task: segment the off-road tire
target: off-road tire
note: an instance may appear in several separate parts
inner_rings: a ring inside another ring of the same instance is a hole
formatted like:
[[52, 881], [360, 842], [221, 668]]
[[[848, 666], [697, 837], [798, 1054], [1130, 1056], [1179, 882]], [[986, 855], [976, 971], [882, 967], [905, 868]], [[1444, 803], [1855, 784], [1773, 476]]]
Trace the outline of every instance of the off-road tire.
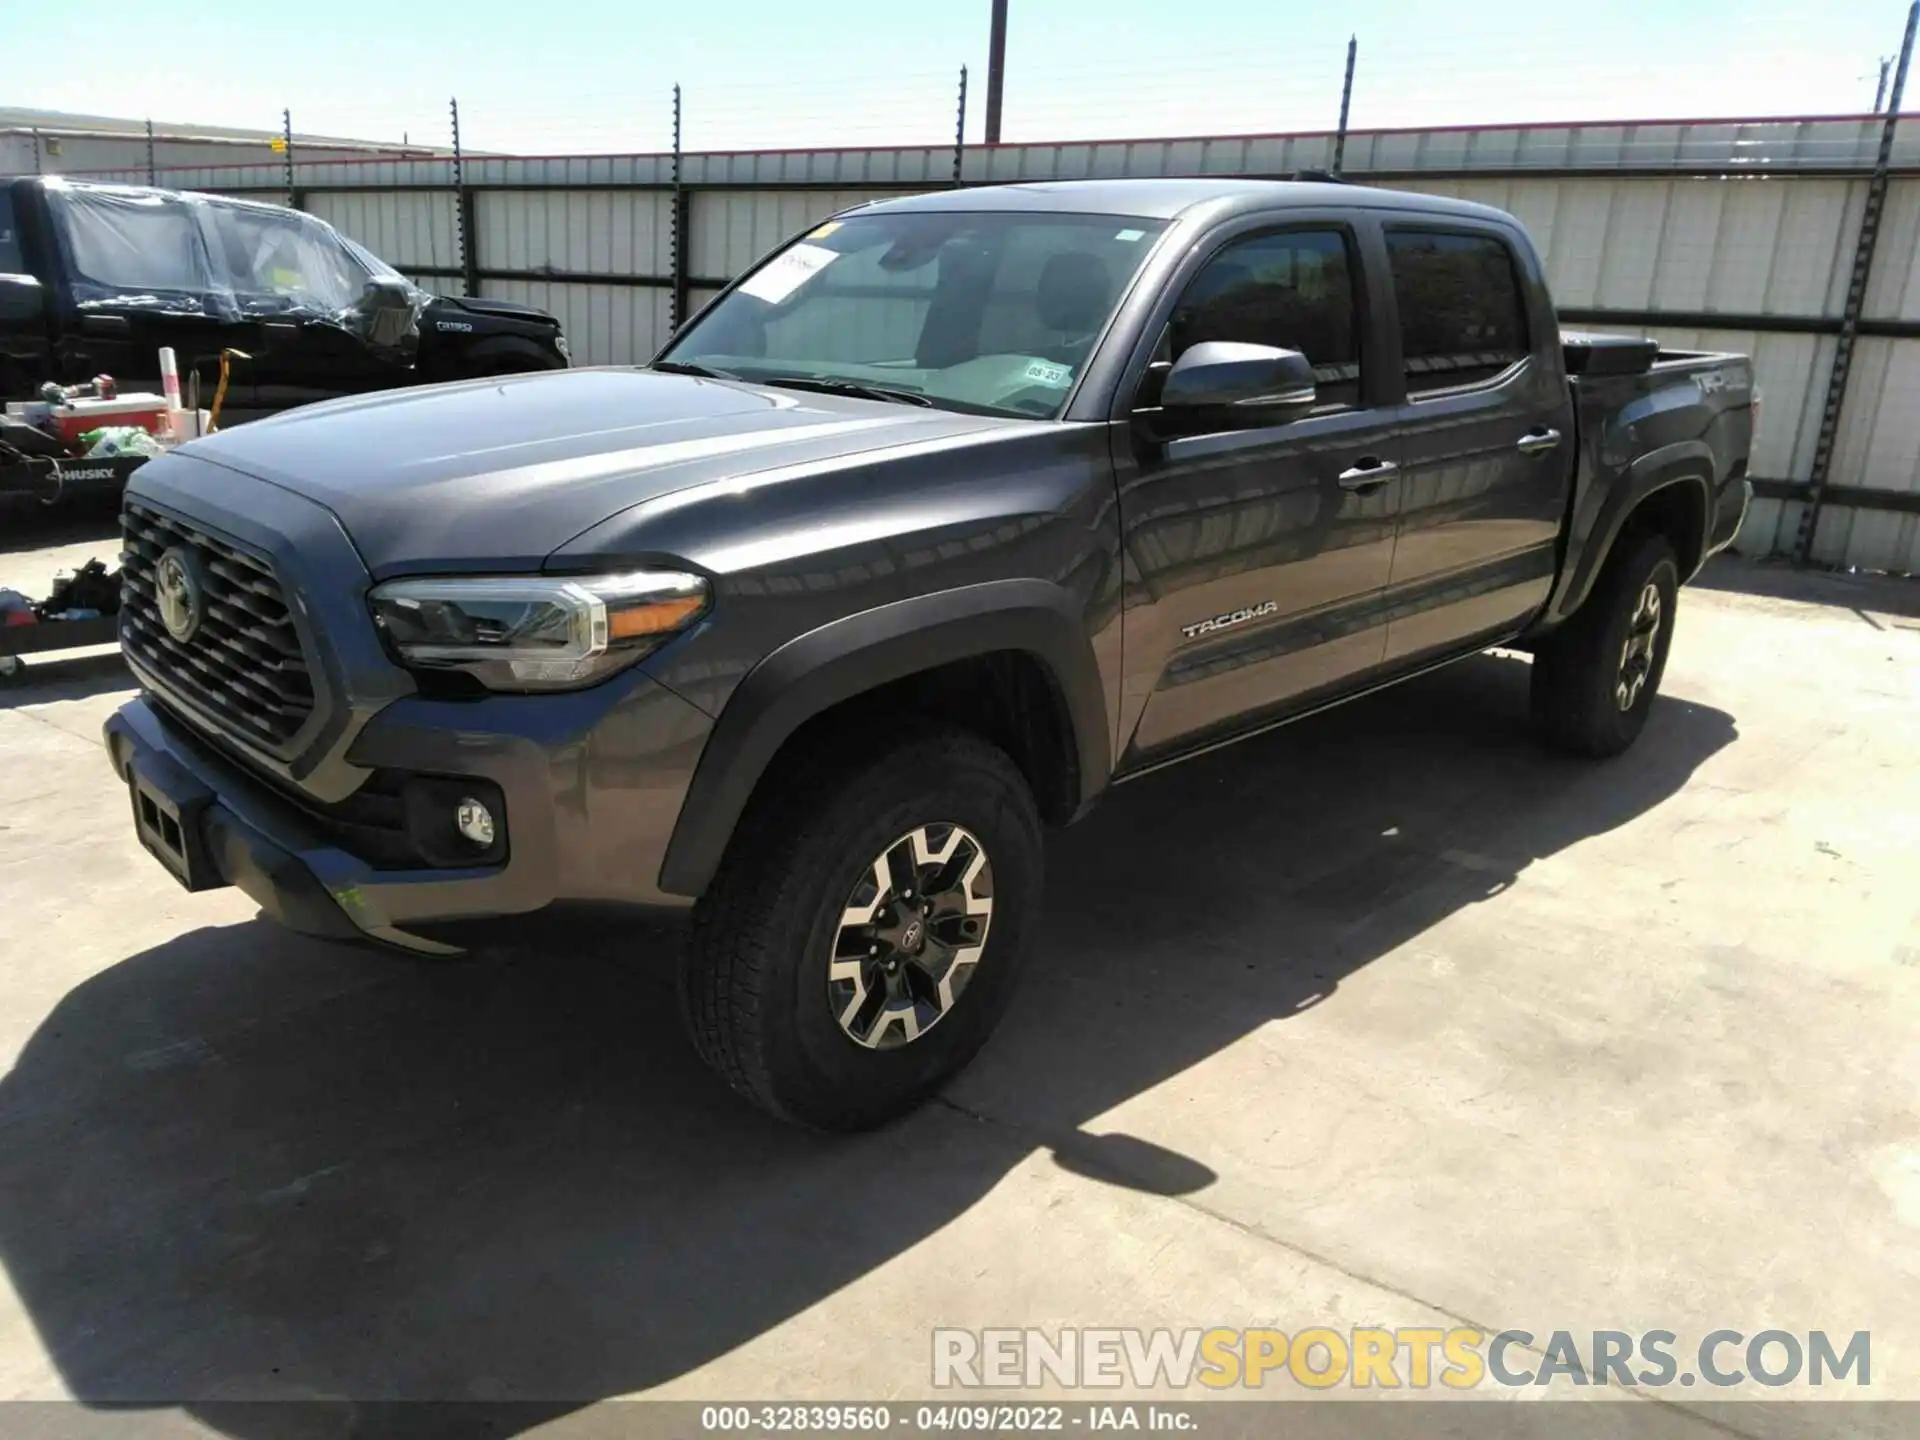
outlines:
[[[1542, 739], [1555, 749], [1590, 758], [1607, 758], [1623, 753], [1638, 737], [1659, 688], [1671, 643], [1679, 583], [1678, 565], [1671, 543], [1661, 535], [1648, 534], [1624, 540], [1609, 558], [1588, 597], [1575, 616], [1536, 648], [1531, 677], [1531, 717]], [[1650, 588], [1658, 603], [1655, 628], [1645, 660], [1646, 667], [1637, 686], [1625, 681], [1627, 648], [1645, 613], [1644, 603]], [[1632, 700], [1622, 708], [1623, 683]]]
[[[771, 771], [735, 835], [712, 885], [696, 907], [681, 982], [682, 1015], [697, 1053], [738, 1093], [775, 1116], [821, 1130], [859, 1130], [880, 1124], [915, 1107], [972, 1059], [999, 1020], [1011, 998], [1042, 887], [1043, 847], [1040, 821], [1027, 782], [1006, 754], [968, 732], [909, 723], [842, 736]], [[889, 1049], [869, 1048], [849, 1035], [829, 998], [829, 972], [850, 894], [890, 845], [924, 826], [959, 826], [977, 838], [990, 860], [992, 910], [978, 961], [950, 1009], [915, 1038]]]

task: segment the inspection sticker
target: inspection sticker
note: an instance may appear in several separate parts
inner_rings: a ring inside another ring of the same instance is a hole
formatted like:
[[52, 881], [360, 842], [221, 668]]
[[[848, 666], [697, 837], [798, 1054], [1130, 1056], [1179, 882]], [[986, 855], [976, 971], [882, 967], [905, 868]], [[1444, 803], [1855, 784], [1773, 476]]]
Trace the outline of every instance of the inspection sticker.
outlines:
[[802, 284], [840, 257], [839, 253], [821, 246], [800, 243], [793, 246], [739, 286], [741, 292], [774, 303], [782, 301]]
[[1027, 367], [1025, 373], [1025, 380], [1052, 388], [1066, 388], [1071, 382], [1073, 373], [1070, 367], [1034, 359]]
[[1143, 239], [1144, 231], [1137, 229], [1122, 229], [1115, 234], [1115, 240], [1123, 242], [1134, 242]]

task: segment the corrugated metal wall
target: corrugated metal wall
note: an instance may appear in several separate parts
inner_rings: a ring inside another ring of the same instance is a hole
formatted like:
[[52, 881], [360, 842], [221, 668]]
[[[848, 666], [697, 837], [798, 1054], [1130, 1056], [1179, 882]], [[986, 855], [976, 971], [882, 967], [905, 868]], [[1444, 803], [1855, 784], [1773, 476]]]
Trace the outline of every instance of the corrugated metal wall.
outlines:
[[[1541, 253], [1557, 303], [1567, 309], [1669, 310], [1817, 321], [1840, 314], [1866, 194], [1866, 180], [1766, 176], [1665, 179], [1509, 179], [1403, 183], [1403, 188], [1453, 195], [1505, 208], [1526, 224]], [[1810, 472], [1836, 341], [1832, 335], [1649, 325], [1598, 325], [1589, 327], [1653, 336], [1672, 348], [1734, 350], [1752, 355], [1765, 402], [1752, 462], [1755, 475], [1798, 478]], [[1832, 462], [1833, 483], [1909, 496], [1920, 490], [1920, 340], [1866, 335], [1859, 339]], [[1891, 186], [1864, 311], [1866, 321], [1920, 320], [1920, 180], [1900, 179]], [[1837, 506], [1823, 511], [1812, 558], [1867, 569], [1920, 572], [1920, 514]], [[1740, 538], [1743, 549], [1775, 554], [1790, 549], [1800, 521], [1800, 501], [1758, 499]]]
[[[1467, 199], [1509, 210], [1526, 225], [1539, 248], [1556, 302], [1564, 309], [1697, 312], [1819, 322], [1840, 313], [1866, 193], [1865, 179], [1763, 177], [1503, 179], [1404, 182], [1400, 187]], [[1836, 340], [1829, 334], [1595, 322], [1583, 327], [1651, 336], [1670, 348], [1738, 351], [1752, 356], [1765, 403], [1751, 463], [1756, 476], [1804, 477], [1812, 464]], [[1920, 381], [1920, 341], [1862, 338], [1831, 468], [1835, 483], [1905, 493], [1920, 489], [1920, 417], [1902, 395], [1901, 384]], [[1920, 516], [1837, 507], [1823, 512], [1813, 556], [1821, 562], [1920, 572]], [[1920, 263], [1914, 252], [1920, 224], [1920, 182], [1900, 181], [1894, 187], [1866, 312], [1870, 318], [1911, 319], [1920, 316]], [[1765, 555], [1790, 550], [1800, 521], [1801, 502], [1760, 498], [1741, 535], [1741, 548]]]
[[517, 190], [480, 192], [475, 199], [476, 242], [487, 269], [627, 275], [665, 275], [671, 264], [671, 216], [668, 196], [643, 191]]
[[308, 197], [307, 208], [359, 242], [409, 277], [431, 288], [458, 294], [463, 287], [456, 278], [435, 276], [437, 270], [457, 270], [460, 263], [455, 196], [445, 191], [320, 191]]
[[576, 365], [632, 364], [647, 359], [660, 347], [669, 331], [670, 293], [665, 289], [560, 282], [494, 279], [484, 282], [485, 295], [537, 306], [560, 318]]
[[1657, 309], [1816, 317], [1839, 311], [1866, 182], [1822, 178], [1537, 179], [1520, 177], [1496, 180], [1404, 181], [1397, 188], [1454, 196], [1506, 209], [1525, 224], [1542, 255], [1557, 304], [1570, 308]]
[[[1662, 123], [1363, 133], [1348, 137], [1345, 169], [1353, 178], [1472, 199], [1512, 211], [1536, 238], [1558, 303], [1582, 327], [1651, 334], [1668, 346], [1752, 353], [1766, 400], [1752, 464], [1754, 475], [1788, 482], [1809, 475], [1880, 120], [1840, 120]], [[470, 257], [461, 254], [452, 162], [440, 159], [300, 164], [295, 178], [307, 205], [423, 283], [457, 294], [470, 267], [483, 294], [540, 305], [562, 318], [578, 363], [634, 363], [648, 358], [668, 337], [677, 277], [690, 314], [763, 253], [821, 217], [853, 204], [953, 183], [952, 150], [921, 148], [683, 155], [687, 235], [676, 265], [672, 156], [654, 155], [474, 159], [464, 167], [473, 216]], [[1331, 136], [1305, 135], [1003, 146], [964, 152], [965, 183], [1159, 174], [1282, 175], [1331, 163]], [[1909, 496], [1920, 490], [1920, 335], [1860, 339], [1830, 483]], [[1920, 322], [1920, 178], [1894, 181], [1865, 312], [1869, 321]], [[1814, 554], [1831, 562], [1920, 572], [1920, 513], [1829, 504]], [[1765, 553], [1792, 545], [1801, 502], [1761, 499], [1742, 534], [1742, 547]], [[168, 183], [273, 193], [286, 183], [278, 165], [180, 173]], [[1920, 126], [1898, 132], [1893, 164], [1909, 176], [1920, 169]]]
[[745, 270], [757, 259], [822, 216], [859, 204], [913, 191], [909, 190], [847, 190], [765, 191], [698, 191], [692, 198], [689, 267], [691, 275], [711, 279], [729, 279]]

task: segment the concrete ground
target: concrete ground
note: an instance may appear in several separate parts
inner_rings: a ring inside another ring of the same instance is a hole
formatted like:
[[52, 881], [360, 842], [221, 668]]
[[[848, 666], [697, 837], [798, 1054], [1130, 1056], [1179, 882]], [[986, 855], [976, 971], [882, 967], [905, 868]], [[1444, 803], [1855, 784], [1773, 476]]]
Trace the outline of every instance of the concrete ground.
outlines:
[[[224, 1411], [218, 1402], [285, 1397], [527, 1400], [512, 1428], [583, 1429], [613, 1396], [886, 1398], [930, 1396], [931, 1326], [1412, 1326], [1677, 1332], [1682, 1360], [1710, 1330], [1871, 1331], [1871, 1387], [1643, 1391], [1614, 1434], [1901, 1433], [1912, 1417], [1758, 1402], [1785, 1397], [1920, 1399], [1920, 609], [1913, 589], [1720, 562], [1684, 599], [1665, 694], [1631, 757], [1595, 767], [1547, 757], [1527, 737], [1524, 661], [1494, 655], [1119, 789], [1090, 821], [1051, 842], [1048, 910], [1030, 978], [1003, 1032], [942, 1102], [887, 1132], [848, 1140], [796, 1134], [742, 1107], [703, 1072], [678, 1034], [667, 967], [673, 937], [609, 927], [474, 961], [428, 965], [303, 941], [259, 921], [236, 891], [187, 896], [137, 847], [97, 727], [128, 690], [116, 662], [44, 663], [35, 684], [0, 695], [0, 1398], [83, 1398], [128, 1433], [290, 1434], [276, 1409]], [[99, 520], [43, 530], [0, 556], [0, 583], [41, 589], [53, 567], [114, 550]]]

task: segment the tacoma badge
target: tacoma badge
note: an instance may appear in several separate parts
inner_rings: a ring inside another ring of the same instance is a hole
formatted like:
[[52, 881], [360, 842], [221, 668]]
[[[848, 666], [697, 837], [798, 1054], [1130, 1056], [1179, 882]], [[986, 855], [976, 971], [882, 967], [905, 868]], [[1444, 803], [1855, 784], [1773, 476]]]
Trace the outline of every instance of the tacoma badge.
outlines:
[[1277, 601], [1267, 600], [1256, 605], [1217, 615], [1201, 621], [1182, 627], [1182, 634], [1188, 638], [1192, 638], [1242, 624], [1257, 618], [1277, 613]]

